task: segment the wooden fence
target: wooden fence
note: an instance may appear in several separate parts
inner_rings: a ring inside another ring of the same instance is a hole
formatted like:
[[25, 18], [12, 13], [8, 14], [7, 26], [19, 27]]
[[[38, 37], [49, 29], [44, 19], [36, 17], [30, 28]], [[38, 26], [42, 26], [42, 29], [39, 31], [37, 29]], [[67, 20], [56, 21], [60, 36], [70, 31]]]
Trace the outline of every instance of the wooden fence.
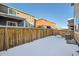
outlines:
[[64, 37], [65, 37], [66, 34], [70, 34], [73, 39], [74, 35], [72, 31], [66, 30], [59, 30], [45, 29], [37, 29], [25, 28], [21, 28], [7, 27], [0, 27], [0, 51], [6, 50], [13, 47], [26, 43], [31, 42], [40, 38], [41, 38], [52, 35], [60, 35]]
[[64, 29], [62, 30], [53, 30], [53, 35], [60, 35], [65, 38], [66, 38], [67, 35], [69, 35], [71, 39], [74, 39], [74, 31], [68, 30], [69, 29]]
[[66, 38], [66, 35], [69, 35], [71, 38], [72, 40], [74, 37], [74, 31], [68, 30], [58, 30], [57, 34], [58, 32], [58, 35], [60, 35], [65, 38]]
[[52, 35], [53, 34], [53, 30], [49, 29], [37, 29], [23, 28], [18, 28], [4, 27], [0, 27], [0, 51], [6, 50], [13, 47], [26, 43], [31, 42], [34, 40], [48, 36]]

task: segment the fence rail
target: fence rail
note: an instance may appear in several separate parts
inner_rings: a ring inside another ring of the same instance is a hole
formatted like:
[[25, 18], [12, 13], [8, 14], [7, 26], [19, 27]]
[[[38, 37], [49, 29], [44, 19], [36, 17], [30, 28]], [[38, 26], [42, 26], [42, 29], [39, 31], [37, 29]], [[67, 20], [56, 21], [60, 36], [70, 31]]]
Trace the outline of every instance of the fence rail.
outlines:
[[0, 27], [0, 51], [6, 50], [13, 47], [26, 43], [30, 42], [34, 40], [48, 36], [52, 35], [53, 34], [53, 30], [51, 29], [38, 29], [24, 28], [16, 28], [4, 27]]
[[59, 29], [58, 34], [64, 37], [67, 35], [70, 35], [72, 40], [73, 38], [74, 40], [74, 31], [68, 30], [60, 30]]

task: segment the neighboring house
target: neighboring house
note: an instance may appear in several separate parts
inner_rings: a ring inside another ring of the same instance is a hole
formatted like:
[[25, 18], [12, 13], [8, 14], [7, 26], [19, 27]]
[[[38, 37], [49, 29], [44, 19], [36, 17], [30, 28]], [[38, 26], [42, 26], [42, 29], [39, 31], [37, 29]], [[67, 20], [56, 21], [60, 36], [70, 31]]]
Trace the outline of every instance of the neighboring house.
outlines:
[[16, 9], [2, 4], [0, 4], [0, 26], [12, 26], [25, 27], [29, 27], [34, 28], [35, 17], [22, 11]]
[[53, 29], [54, 28], [56, 24], [53, 22], [51, 22], [42, 18], [41, 18], [37, 20], [36, 21], [36, 28], [40, 28], [49, 29]]
[[79, 3], [76, 3], [72, 4], [72, 5], [74, 9], [74, 27], [75, 25], [74, 31], [79, 32]]
[[74, 30], [74, 38], [79, 44], [79, 3], [75, 3], [73, 4], [72, 5], [73, 9], [74, 7], [74, 27], [75, 25]]
[[68, 28], [69, 30], [73, 30], [74, 32], [74, 18], [69, 18], [68, 21]]

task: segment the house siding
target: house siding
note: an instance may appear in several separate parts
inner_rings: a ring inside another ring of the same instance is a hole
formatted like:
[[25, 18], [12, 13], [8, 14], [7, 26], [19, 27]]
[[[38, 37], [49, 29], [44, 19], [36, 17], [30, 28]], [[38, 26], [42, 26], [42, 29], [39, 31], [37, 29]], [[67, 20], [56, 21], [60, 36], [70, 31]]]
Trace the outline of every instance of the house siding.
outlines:
[[56, 24], [52, 22], [48, 21], [44, 19], [39, 19], [37, 20], [36, 21], [36, 28], [38, 28], [40, 26], [47, 26], [53, 28]]
[[27, 24], [30, 28], [30, 26], [34, 26], [34, 21], [35, 17], [31, 15], [23, 13], [19, 11], [16, 11], [16, 16], [23, 17], [28, 24]]

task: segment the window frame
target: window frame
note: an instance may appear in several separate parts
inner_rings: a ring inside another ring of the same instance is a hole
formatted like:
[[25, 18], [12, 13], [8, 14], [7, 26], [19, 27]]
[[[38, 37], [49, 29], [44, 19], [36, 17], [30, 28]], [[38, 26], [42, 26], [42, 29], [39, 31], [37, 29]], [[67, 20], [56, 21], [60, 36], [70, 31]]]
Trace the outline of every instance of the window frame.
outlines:
[[9, 25], [9, 23], [12, 23], [16, 25], [13, 27], [17, 27], [18, 24], [16, 23], [18, 22], [8, 21], [6, 23], [7, 26], [12, 26], [14, 25]]
[[[8, 8], [8, 14], [16, 16], [16, 11], [15, 9], [12, 8]], [[12, 13], [13, 9], [15, 12], [15, 13]]]

